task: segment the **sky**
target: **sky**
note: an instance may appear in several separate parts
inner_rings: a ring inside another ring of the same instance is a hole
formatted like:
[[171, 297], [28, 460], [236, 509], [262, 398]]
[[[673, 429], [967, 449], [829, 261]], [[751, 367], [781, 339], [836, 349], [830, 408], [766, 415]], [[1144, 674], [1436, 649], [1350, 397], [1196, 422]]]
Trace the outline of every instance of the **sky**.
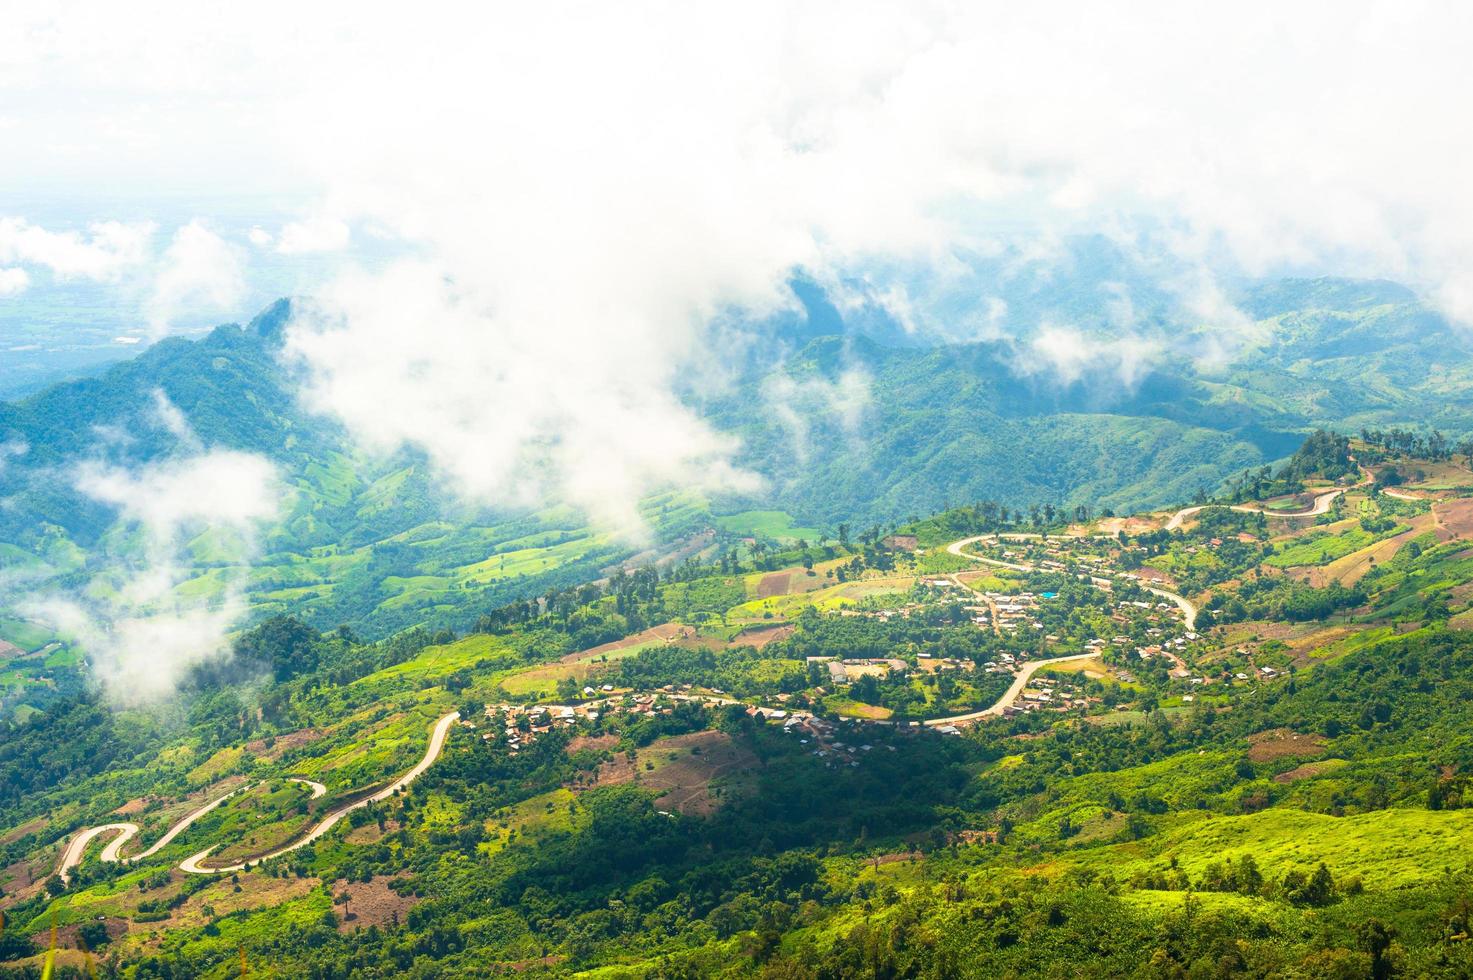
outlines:
[[[1473, 325], [1472, 7], [1445, 3], [819, 3], [162, 3], [147, 5], [17, 0], [0, 19], [0, 378], [37, 379], [49, 356], [97, 357], [250, 314], [283, 292], [303, 297], [283, 354], [301, 371], [303, 401], [346, 425], [367, 449], [421, 448], [468, 500], [502, 504], [567, 499], [599, 521], [638, 535], [635, 500], [654, 486], [752, 487], [730, 440], [711, 430], [681, 399], [692, 380], [719, 389], [726, 326], [795, 308], [790, 279], [802, 273], [844, 303], [878, 303], [909, 330], [963, 339], [1014, 331], [1007, 305], [974, 277], [978, 258], [1018, 256], [1046, 264], [1070, 236], [1103, 235], [1154, 269], [1182, 324], [1206, 331], [1214, 357], [1228, 357], [1253, 334], [1223, 285], [1235, 277], [1286, 274], [1388, 277], [1408, 284], [1455, 322]], [[1135, 322], [1130, 294], [1109, 298], [1112, 336], [1087, 336], [1070, 321], [1043, 324], [1024, 339], [1024, 368], [1072, 381], [1098, 369], [1137, 379], [1164, 344]], [[863, 407], [863, 378], [846, 375], [833, 389], [779, 402], [780, 423], [801, 434], [803, 405]]]

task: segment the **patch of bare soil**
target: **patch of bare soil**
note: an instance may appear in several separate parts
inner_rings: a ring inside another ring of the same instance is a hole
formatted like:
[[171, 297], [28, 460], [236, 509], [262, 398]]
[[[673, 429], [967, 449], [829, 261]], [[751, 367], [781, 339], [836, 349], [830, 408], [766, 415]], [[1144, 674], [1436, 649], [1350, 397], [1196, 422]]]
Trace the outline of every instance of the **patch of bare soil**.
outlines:
[[346, 843], [358, 845], [375, 843], [387, 836], [397, 832], [401, 826], [397, 821], [390, 819], [385, 821], [384, 829], [381, 829], [375, 821], [353, 829], [344, 837]]
[[919, 851], [910, 851], [908, 852], [898, 852], [874, 856], [866, 859], [866, 863], [873, 868], [888, 864], [924, 860], [925, 854]]
[[43, 890], [45, 879], [53, 872], [57, 857], [52, 855], [18, 861], [0, 870], [0, 908], [6, 908], [36, 896]]
[[572, 755], [584, 749], [599, 751], [610, 749], [619, 743], [619, 737], [612, 734], [604, 734], [596, 736], [577, 736], [570, 740], [565, 749], [567, 754]]
[[115, 809], [112, 813], [119, 816], [133, 816], [145, 812], [150, 804], [151, 799], [147, 797], [139, 797], [128, 801]]
[[1473, 498], [1459, 498], [1434, 505], [1432, 513], [1436, 521], [1439, 540], [1443, 541], [1458, 540], [1473, 536]]
[[1329, 768], [1325, 762], [1309, 762], [1300, 765], [1295, 768], [1274, 776], [1273, 781], [1279, 784], [1288, 784], [1298, 780], [1311, 777], [1319, 774]]
[[778, 596], [784, 596], [788, 594], [789, 582], [793, 573], [789, 571], [768, 573], [759, 581], [756, 592], [758, 598], [766, 598]]
[[1249, 760], [1258, 763], [1288, 758], [1314, 758], [1324, 753], [1326, 740], [1319, 735], [1294, 733], [1288, 729], [1280, 728], [1260, 732], [1250, 737]]
[[[307, 894], [321, 883], [317, 878], [277, 878], [261, 873], [243, 873], [221, 878], [192, 895], [170, 914], [170, 918], [162, 924], [167, 928], [198, 927], [217, 917], [234, 912], [270, 908]], [[155, 928], [156, 924], [147, 924], [149, 928]]]
[[757, 759], [749, 750], [734, 743], [724, 732], [706, 731], [661, 739], [638, 751], [633, 762], [623, 753], [601, 766], [593, 785], [600, 786], [634, 782], [657, 793], [656, 805], [660, 809], [692, 815], [708, 815], [718, 808], [720, 800], [712, 791], [712, 781], [735, 775], [755, 767]]
[[[79, 935], [83, 923], [77, 922], [57, 927], [57, 949], [62, 950], [83, 950]], [[110, 941], [118, 939], [127, 934], [129, 927], [128, 920], [116, 917], [104, 916], [100, 918], [106, 929]], [[43, 950], [50, 946], [50, 927], [31, 935], [31, 939], [34, 945]]]
[[[388, 876], [377, 876], [367, 882], [349, 882], [341, 879], [333, 883], [335, 907], [339, 915], [339, 932], [347, 933], [373, 925], [384, 928], [403, 922], [411, 908], [423, 899], [411, 895], [403, 897], [391, 888], [391, 883], [398, 879]], [[347, 901], [338, 903], [342, 896], [347, 896]]]
[[1148, 566], [1143, 566], [1135, 570], [1135, 574], [1142, 580], [1165, 586], [1175, 586], [1175, 581], [1173, 577], [1160, 569]]
[[695, 628], [681, 624], [672, 622], [652, 627], [631, 636], [563, 656], [559, 662], [567, 665], [590, 659], [625, 648], [644, 644], [653, 640], [678, 641], [694, 641], [698, 640]]
[[[1098, 520], [1095, 533], [1114, 535], [1122, 534], [1133, 536], [1157, 529], [1168, 520], [1170, 514], [1157, 521], [1136, 517], [1127, 517], [1105, 518]], [[1088, 529], [1083, 526], [1072, 526], [1069, 530], [1071, 534], [1077, 533], [1081, 534], [1088, 533]]]
[[288, 750], [310, 743], [322, 737], [326, 733], [316, 729], [304, 729], [298, 731], [276, 736], [269, 749], [265, 739], [259, 739], [249, 742], [246, 747], [252, 754], [267, 760], [276, 760]]
[[750, 646], [760, 649], [772, 642], [786, 638], [794, 633], [794, 627], [789, 625], [754, 628], [745, 630], [733, 638], [730, 645], [735, 646]]
[[0, 837], [0, 844], [9, 844], [31, 833], [41, 830], [47, 825], [46, 817], [36, 817], [16, 827]]

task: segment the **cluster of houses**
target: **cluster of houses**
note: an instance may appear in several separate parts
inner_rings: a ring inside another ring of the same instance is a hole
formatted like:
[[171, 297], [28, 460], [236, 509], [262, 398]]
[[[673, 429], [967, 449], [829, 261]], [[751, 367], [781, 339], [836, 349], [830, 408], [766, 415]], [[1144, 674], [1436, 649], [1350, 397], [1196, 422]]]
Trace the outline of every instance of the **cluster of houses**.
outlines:
[[1058, 678], [1043, 678], [1035, 677], [1029, 681], [1017, 702], [1004, 708], [1003, 713], [1005, 717], [1028, 712], [1044, 710], [1065, 711], [1075, 708], [1085, 708], [1091, 703], [1097, 703], [1098, 699], [1090, 699], [1074, 683]]
[[819, 656], [806, 658], [808, 663], [821, 663], [826, 665], [831, 682], [835, 684], [852, 683], [863, 676], [886, 677], [891, 673], [905, 670], [908, 666], [905, 661], [894, 658], [871, 658], [843, 659]]
[[[859, 767], [866, 754], [876, 750], [874, 746], [857, 737], [859, 726], [866, 724], [890, 724], [886, 722], [861, 719], [846, 719], [835, 722], [819, 718], [805, 712], [789, 714], [783, 710], [749, 709], [749, 715], [781, 725], [784, 732], [798, 739], [801, 745], [812, 747], [808, 751], [822, 760], [827, 768]], [[908, 734], [924, 730], [921, 726], [902, 726], [897, 729]], [[886, 745], [889, 751], [897, 751], [893, 745]]]
[[1044, 624], [1036, 618], [1036, 613], [1040, 606], [1041, 597], [1031, 592], [1024, 592], [1009, 594], [988, 591], [983, 593], [990, 606], [996, 610], [997, 626], [1002, 631], [1015, 631], [1024, 625], [1029, 625], [1036, 629], [1042, 629]]

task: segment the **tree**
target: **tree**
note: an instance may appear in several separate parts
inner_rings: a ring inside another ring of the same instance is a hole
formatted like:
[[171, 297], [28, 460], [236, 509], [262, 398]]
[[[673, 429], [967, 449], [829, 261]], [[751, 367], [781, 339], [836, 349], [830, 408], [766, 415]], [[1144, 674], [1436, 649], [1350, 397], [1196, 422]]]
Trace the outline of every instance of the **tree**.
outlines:
[[1393, 965], [1390, 955], [1390, 951], [1394, 935], [1391, 929], [1378, 919], [1371, 918], [1360, 924], [1356, 929], [1361, 948], [1371, 956], [1371, 968], [1370, 975], [1373, 980], [1388, 980], [1393, 974]]
[[1236, 890], [1245, 895], [1257, 895], [1261, 893], [1263, 885], [1263, 877], [1251, 853], [1244, 855], [1237, 865], [1235, 870]]

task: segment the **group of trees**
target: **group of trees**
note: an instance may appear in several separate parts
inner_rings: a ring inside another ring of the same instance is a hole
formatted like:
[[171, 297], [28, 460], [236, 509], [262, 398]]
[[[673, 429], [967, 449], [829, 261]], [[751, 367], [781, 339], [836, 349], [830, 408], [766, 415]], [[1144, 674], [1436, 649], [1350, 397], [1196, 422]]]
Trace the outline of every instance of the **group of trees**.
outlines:
[[1363, 442], [1390, 455], [1404, 456], [1431, 461], [1450, 461], [1456, 453], [1473, 460], [1473, 437], [1454, 442], [1435, 428], [1429, 435], [1396, 427], [1385, 430], [1361, 428], [1361, 438]]

